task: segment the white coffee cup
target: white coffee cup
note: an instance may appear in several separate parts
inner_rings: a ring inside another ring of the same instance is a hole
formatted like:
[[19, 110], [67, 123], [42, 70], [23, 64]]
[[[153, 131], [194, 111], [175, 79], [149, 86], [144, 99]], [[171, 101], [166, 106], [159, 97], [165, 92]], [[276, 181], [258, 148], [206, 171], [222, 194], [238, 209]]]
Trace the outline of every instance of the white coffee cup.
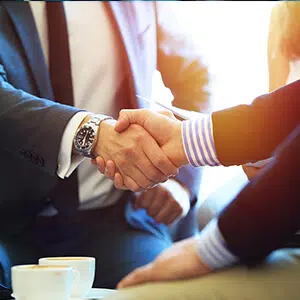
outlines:
[[73, 280], [74, 272], [71, 267], [63, 266], [57, 266], [25, 265], [20, 265], [12, 267], [12, 282], [13, 296], [18, 300], [30, 299], [31, 300], [69, 300]]
[[90, 290], [93, 284], [95, 275], [95, 257], [46, 257], [39, 259], [39, 264], [44, 266], [51, 265], [56, 265], [69, 266], [79, 273], [79, 276], [75, 277], [74, 278], [71, 290], [71, 297], [76, 297], [78, 298], [86, 296]]

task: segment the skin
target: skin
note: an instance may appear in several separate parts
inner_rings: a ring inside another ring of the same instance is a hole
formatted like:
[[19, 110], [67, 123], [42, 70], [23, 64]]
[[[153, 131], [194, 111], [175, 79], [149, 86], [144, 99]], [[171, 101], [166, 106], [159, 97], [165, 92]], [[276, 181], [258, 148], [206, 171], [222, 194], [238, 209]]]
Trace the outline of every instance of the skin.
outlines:
[[[122, 110], [120, 113], [119, 119], [115, 126], [115, 131], [119, 133], [125, 133], [132, 127], [130, 126], [138, 125], [142, 126], [157, 142], [159, 146], [174, 165], [178, 168], [189, 163], [188, 162], [184, 150], [183, 142], [181, 136], [181, 122], [177, 120], [173, 114], [169, 111], [159, 112], [155, 112], [146, 109], [142, 110]], [[117, 166], [115, 161], [106, 160], [103, 156], [99, 156], [91, 162], [98, 166], [99, 171], [114, 181], [115, 187], [119, 189], [128, 189], [132, 190], [125, 181], [124, 177]], [[164, 135], [160, 134], [164, 129]], [[174, 176], [174, 174], [169, 174], [169, 176]]]
[[181, 279], [197, 277], [206, 275], [212, 272], [212, 271], [201, 259], [197, 252], [196, 242], [196, 238], [191, 238], [175, 243], [168, 249], [164, 251], [151, 263], [147, 264], [147, 265], [136, 269], [120, 281], [117, 288], [120, 289], [143, 283], [161, 281], [166, 281], [181, 280]]
[[178, 168], [171, 162], [157, 143], [145, 129], [138, 125], [131, 126], [127, 131], [122, 134], [118, 133], [114, 129], [116, 122], [115, 120], [106, 120], [100, 124], [97, 141], [92, 153], [96, 156], [100, 156], [105, 160], [103, 161], [113, 160], [126, 185], [130, 189], [135, 192], [155, 185], [159, 182], [165, 182], [169, 176], [172, 176], [178, 172]]

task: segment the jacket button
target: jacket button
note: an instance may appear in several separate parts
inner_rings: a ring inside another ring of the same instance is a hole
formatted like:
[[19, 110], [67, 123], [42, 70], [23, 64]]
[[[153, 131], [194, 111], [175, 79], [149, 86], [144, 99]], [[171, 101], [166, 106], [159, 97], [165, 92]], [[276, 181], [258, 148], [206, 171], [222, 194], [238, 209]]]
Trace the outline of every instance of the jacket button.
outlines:
[[39, 156], [37, 160], [37, 164], [41, 167], [44, 167], [45, 163], [43, 158]]
[[32, 161], [32, 154], [30, 152], [26, 151], [25, 154], [25, 158], [30, 161]]

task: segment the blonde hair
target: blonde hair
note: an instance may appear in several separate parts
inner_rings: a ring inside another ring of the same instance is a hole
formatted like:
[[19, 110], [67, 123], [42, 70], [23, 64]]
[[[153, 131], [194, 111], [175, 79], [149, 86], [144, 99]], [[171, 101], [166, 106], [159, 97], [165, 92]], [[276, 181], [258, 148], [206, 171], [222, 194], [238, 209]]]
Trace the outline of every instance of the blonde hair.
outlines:
[[278, 6], [278, 20], [279, 40], [279, 46], [284, 56], [286, 56], [290, 60], [294, 60], [300, 57], [300, 2], [296, 1], [283, 1]]

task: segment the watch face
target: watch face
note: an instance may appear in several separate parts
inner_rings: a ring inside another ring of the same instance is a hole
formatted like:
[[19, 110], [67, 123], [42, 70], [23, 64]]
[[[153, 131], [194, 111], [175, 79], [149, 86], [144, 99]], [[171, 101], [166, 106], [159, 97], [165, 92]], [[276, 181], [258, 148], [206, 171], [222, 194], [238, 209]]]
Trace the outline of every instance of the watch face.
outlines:
[[78, 132], [76, 136], [75, 143], [76, 148], [83, 150], [89, 149], [91, 147], [95, 137], [95, 132], [93, 128], [89, 127], [82, 127]]

